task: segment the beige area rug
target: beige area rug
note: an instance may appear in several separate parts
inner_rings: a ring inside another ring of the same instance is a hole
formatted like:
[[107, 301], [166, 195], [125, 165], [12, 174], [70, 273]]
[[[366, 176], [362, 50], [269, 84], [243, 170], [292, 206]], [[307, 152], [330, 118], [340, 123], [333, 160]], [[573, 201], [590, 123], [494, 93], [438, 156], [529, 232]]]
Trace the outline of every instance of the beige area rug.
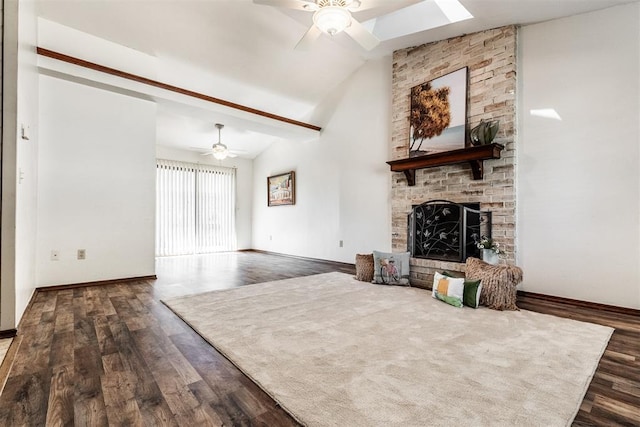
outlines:
[[573, 420], [613, 330], [605, 327], [527, 311], [500, 312], [487, 309], [455, 308], [432, 298], [429, 291], [413, 288], [376, 285], [360, 282], [343, 273], [329, 273], [171, 299], [164, 302], [269, 394], [298, 421], [309, 426], [437, 426], [472, 425], [513, 426], [566, 426]]
[[0, 339], [0, 363], [3, 361], [10, 346], [13, 340], [13, 338], [8, 338], [6, 339]]

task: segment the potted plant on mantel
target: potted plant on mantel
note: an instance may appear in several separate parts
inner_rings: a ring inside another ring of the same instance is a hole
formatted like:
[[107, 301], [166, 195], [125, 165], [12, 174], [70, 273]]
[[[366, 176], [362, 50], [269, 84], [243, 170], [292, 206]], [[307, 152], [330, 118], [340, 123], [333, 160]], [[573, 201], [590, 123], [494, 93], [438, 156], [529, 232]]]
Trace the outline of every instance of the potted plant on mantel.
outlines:
[[487, 145], [492, 143], [498, 132], [499, 128], [499, 120], [491, 120], [487, 121], [481, 120], [479, 124], [475, 127], [471, 129], [470, 134], [470, 138], [471, 144], [476, 146], [481, 145]]
[[505, 252], [499, 247], [499, 243], [495, 242], [495, 240], [486, 236], [482, 236], [480, 240], [476, 244], [477, 248], [481, 249], [482, 260], [490, 264], [495, 265], [499, 264], [499, 255]]

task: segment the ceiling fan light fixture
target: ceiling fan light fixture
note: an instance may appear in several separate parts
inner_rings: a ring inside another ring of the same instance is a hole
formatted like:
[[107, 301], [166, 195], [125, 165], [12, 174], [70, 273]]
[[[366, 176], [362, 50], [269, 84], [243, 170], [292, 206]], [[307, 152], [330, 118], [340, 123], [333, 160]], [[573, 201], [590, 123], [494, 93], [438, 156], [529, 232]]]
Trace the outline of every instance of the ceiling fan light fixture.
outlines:
[[214, 157], [215, 158], [219, 160], [224, 160], [229, 154], [229, 152], [227, 146], [223, 144], [219, 143], [216, 143], [212, 148], [212, 153]]
[[332, 36], [341, 32], [351, 25], [351, 20], [352, 18], [350, 12], [345, 8], [337, 6], [328, 6], [322, 8], [314, 13], [313, 20], [314, 24], [323, 32]]
[[221, 131], [224, 126], [223, 124], [218, 123], [214, 125], [218, 130], [218, 137], [219, 135], [218, 143], [214, 144], [212, 148], [212, 156], [218, 160], [223, 160], [227, 158], [229, 154], [229, 150], [228, 150], [227, 146], [221, 143]]

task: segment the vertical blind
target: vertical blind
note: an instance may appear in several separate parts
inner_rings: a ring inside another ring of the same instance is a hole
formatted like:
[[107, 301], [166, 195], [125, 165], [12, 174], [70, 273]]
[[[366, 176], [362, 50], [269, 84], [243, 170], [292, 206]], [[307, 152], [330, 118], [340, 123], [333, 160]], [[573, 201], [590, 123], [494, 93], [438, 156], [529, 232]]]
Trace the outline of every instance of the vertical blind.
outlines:
[[157, 159], [156, 235], [156, 256], [166, 256], [230, 251], [236, 249], [235, 214], [235, 169]]

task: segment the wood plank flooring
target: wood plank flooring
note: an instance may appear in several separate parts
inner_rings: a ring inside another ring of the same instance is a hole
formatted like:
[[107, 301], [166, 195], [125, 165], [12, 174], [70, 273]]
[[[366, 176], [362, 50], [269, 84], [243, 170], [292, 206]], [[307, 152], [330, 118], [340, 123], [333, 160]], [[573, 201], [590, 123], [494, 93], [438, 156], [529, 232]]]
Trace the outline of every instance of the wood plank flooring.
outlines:
[[[333, 271], [353, 272], [353, 266], [337, 263], [321, 262], [249, 252], [158, 259], [156, 280], [44, 292], [39, 292], [24, 317], [19, 329], [20, 344], [4, 390], [0, 398], [0, 426], [70, 426], [124, 425], [129, 426], [296, 426], [296, 422], [267, 395], [163, 305], [161, 298]], [[638, 317], [603, 312], [532, 299], [522, 299], [519, 304], [521, 308], [613, 326], [616, 330], [591, 384], [574, 425], [640, 425], [640, 321]]]

